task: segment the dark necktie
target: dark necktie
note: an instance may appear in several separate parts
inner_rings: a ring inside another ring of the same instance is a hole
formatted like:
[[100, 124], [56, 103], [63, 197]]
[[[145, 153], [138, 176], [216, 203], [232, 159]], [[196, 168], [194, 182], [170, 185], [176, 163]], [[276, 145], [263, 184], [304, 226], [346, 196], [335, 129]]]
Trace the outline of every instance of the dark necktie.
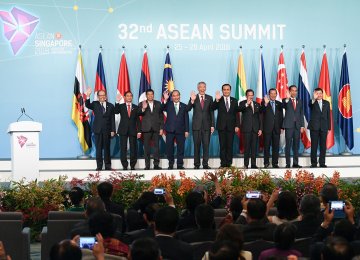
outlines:
[[275, 102], [273, 101], [271, 101], [271, 105], [274, 115], [275, 113]]
[[103, 113], [103, 115], [106, 111], [105, 107], [105, 103], [102, 103], [101, 105]]
[[295, 98], [291, 100], [293, 101], [292, 102], [294, 110], [296, 110], [296, 102]]
[[226, 107], [227, 113], [229, 110], [229, 105], [228, 98], [226, 98]]
[[201, 96], [201, 103], [200, 101], [201, 105], [202, 110], [204, 107], [204, 99], [202, 95]]

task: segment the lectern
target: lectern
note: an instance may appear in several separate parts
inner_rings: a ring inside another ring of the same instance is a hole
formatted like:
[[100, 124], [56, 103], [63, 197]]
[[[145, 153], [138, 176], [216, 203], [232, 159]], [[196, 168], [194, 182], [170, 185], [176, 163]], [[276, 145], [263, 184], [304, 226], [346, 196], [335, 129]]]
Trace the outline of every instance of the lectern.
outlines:
[[8, 128], [8, 133], [10, 134], [11, 150], [11, 154], [12, 176], [13, 180], [19, 180], [24, 177], [28, 180], [33, 180], [39, 177], [39, 134], [42, 130], [42, 124], [38, 122], [30, 121], [18, 121], [10, 124]]

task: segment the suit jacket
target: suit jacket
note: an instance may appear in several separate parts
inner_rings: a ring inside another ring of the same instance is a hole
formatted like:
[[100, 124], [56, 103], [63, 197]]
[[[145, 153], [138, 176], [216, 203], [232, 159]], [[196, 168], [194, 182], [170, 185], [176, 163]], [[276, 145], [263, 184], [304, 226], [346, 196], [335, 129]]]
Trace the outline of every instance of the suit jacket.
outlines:
[[209, 228], [203, 229], [200, 228], [195, 230], [187, 232], [180, 237], [181, 240], [188, 243], [202, 242], [209, 241], [215, 241], [217, 233], [218, 232], [214, 229]]
[[205, 94], [204, 103], [204, 107], [202, 110], [199, 95], [197, 95], [197, 96], [193, 104], [192, 105], [191, 100], [190, 100], [187, 107], [188, 112], [189, 110], [194, 109], [193, 113], [192, 126], [192, 130], [198, 131], [199, 130], [210, 130], [211, 127], [214, 127], [214, 123], [215, 121], [214, 117], [214, 113], [212, 109], [212, 105], [213, 101], [212, 96]]
[[121, 117], [119, 127], [117, 133], [120, 135], [125, 135], [136, 136], [136, 135], [140, 129], [139, 130], [140, 125], [140, 121], [138, 115], [138, 106], [134, 104], [131, 105], [131, 109], [130, 118], [128, 115], [128, 109], [126, 103], [118, 104], [117, 102], [115, 105], [114, 113], [116, 114], [120, 114]]
[[283, 122], [283, 128], [293, 128], [294, 126], [294, 121], [295, 123], [295, 128], [297, 129], [301, 129], [299, 128], [304, 127], [304, 115], [302, 103], [300, 99], [296, 98], [296, 109], [294, 110], [293, 104], [290, 98], [286, 103], [287, 98], [282, 100], [283, 104], [283, 108], [285, 109], [285, 116]]
[[90, 99], [86, 99], [85, 105], [87, 108], [92, 110], [95, 116], [94, 121], [92, 128], [95, 134], [115, 132], [116, 131], [115, 127], [114, 106], [114, 105], [108, 102], [106, 102], [106, 111], [103, 115], [103, 109], [99, 101], [96, 101], [90, 102]]
[[309, 105], [311, 111], [311, 115], [310, 120], [308, 125], [308, 129], [312, 130], [316, 130], [325, 131], [331, 130], [330, 109], [330, 103], [326, 100], [322, 100], [322, 110], [320, 110], [319, 103], [315, 100], [310, 100]]
[[171, 237], [158, 235], [158, 236], [154, 237], [158, 244], [161, 251], [162, 256], [164, 259], [175, 260], [182, 260], [189, 259], [189, 260], [193, 259], [193, 251], [192, 247], [188, 244]]
[[278, 135], [281, 131], [281, 130], [283, 122], [283, 106], [281, 102], [276, 100], [275, 101], [275, 113], [274, 115], [270, 101], [265, 107], [265, 103], [266, 102], [262, 101], [261, 106], [261, 111], [263, 114], [263, 132], [266, 133], [272, 133], [273, 129]]
[[272, 223], [263, 223], [260, 221], [256, 221], [258, 222], [254, 222], [244, 225], [240, 225], [243, 231], [244, 238], [244, 242], [249, 242], [264, 239], [262, 240], [273, 241], [274, 239], [273, 234], [276, 227], [276, 225]]
[[221, 131], [222, 130], [227, 130], [233, 132], [235, 131], [235, 127], [240, 127], [240, 123], [239, 118], [237, 115], [239, 109], [238, 108], [238, 101], [236, 98], [230, 97], [230, 104], [229, 111], [226, 110], [225, 98], [221, 97], [217, 103], [216, 99], [213, 103], [212, 108], [214, 110], [218, 110], [218, 114], [217, 118], [216, 129]]
[[151, 112], [150, 106], [149, 104], [143, 113], [142, 108], [142, 104], [139, 104], [138, 109], [138, 115], [142, 116], [141, 127], [140, 126], [141, 132], [150, 132], [151, 130], [156, 131], [161, 131], [159, 130], [163, 129], [164, 123], [163, 109], [162, 104], [158, 101], [154, 100], [153, 103], [153, 111]]
[[167, 132], [172, 133], [182, 133], [189, 132], [189, 118], [187, 109], [187, 105], [181, 102], [179, 102], [179, 110], [177, 116], [176, 113], [174, 103], [173, 101], [167, 101], [167, 103], [163, 105], [163, 110], [167, 112], [166, 121], [164, 126], [164, 130]]
[[262, 130], [262, 121], [260, 117], [260, 106], [257, 102], [253, 101], [254, 113], [251, 106], [246, 106], [247, 100], [244, 100], [239, 103], [239, 111], [242, 112], [241, 131], [245, 133], [246, 132], [253, 132], [257, 133], [260, 130]]

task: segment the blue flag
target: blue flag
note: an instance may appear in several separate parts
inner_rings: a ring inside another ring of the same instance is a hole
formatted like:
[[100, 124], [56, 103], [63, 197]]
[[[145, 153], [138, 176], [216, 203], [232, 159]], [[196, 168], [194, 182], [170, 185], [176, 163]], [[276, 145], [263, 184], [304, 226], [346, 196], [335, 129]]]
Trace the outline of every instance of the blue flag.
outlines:
[[338, 118], [339, 126], [344, 139], [347, 146], [350, 150], [354, 147], [353, 124], [352, 111], [352, 105], [350, 87], [349, 77], [346, 52], [344, 52], [342, 60], [342, 64], [340, 82], [339, 86], [338, 103], [338, 110], [339, 108]]
[[171, 64], [169, 52], [167, 52], [165, 61], [163, 74], [162, 89], [162, 93], [167, 90], [170, 94], [175, 89], [174, 80], [173, 82], [172, 66]]

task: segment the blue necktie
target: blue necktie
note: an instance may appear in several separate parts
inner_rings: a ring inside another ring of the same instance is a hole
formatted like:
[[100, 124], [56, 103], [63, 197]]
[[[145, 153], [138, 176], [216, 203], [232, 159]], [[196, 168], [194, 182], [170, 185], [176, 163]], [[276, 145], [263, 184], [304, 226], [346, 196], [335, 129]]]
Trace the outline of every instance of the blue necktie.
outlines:
[[275, 113], [275, 102], [273, 101], [271, 101], [271, 105], [274, 115]]

